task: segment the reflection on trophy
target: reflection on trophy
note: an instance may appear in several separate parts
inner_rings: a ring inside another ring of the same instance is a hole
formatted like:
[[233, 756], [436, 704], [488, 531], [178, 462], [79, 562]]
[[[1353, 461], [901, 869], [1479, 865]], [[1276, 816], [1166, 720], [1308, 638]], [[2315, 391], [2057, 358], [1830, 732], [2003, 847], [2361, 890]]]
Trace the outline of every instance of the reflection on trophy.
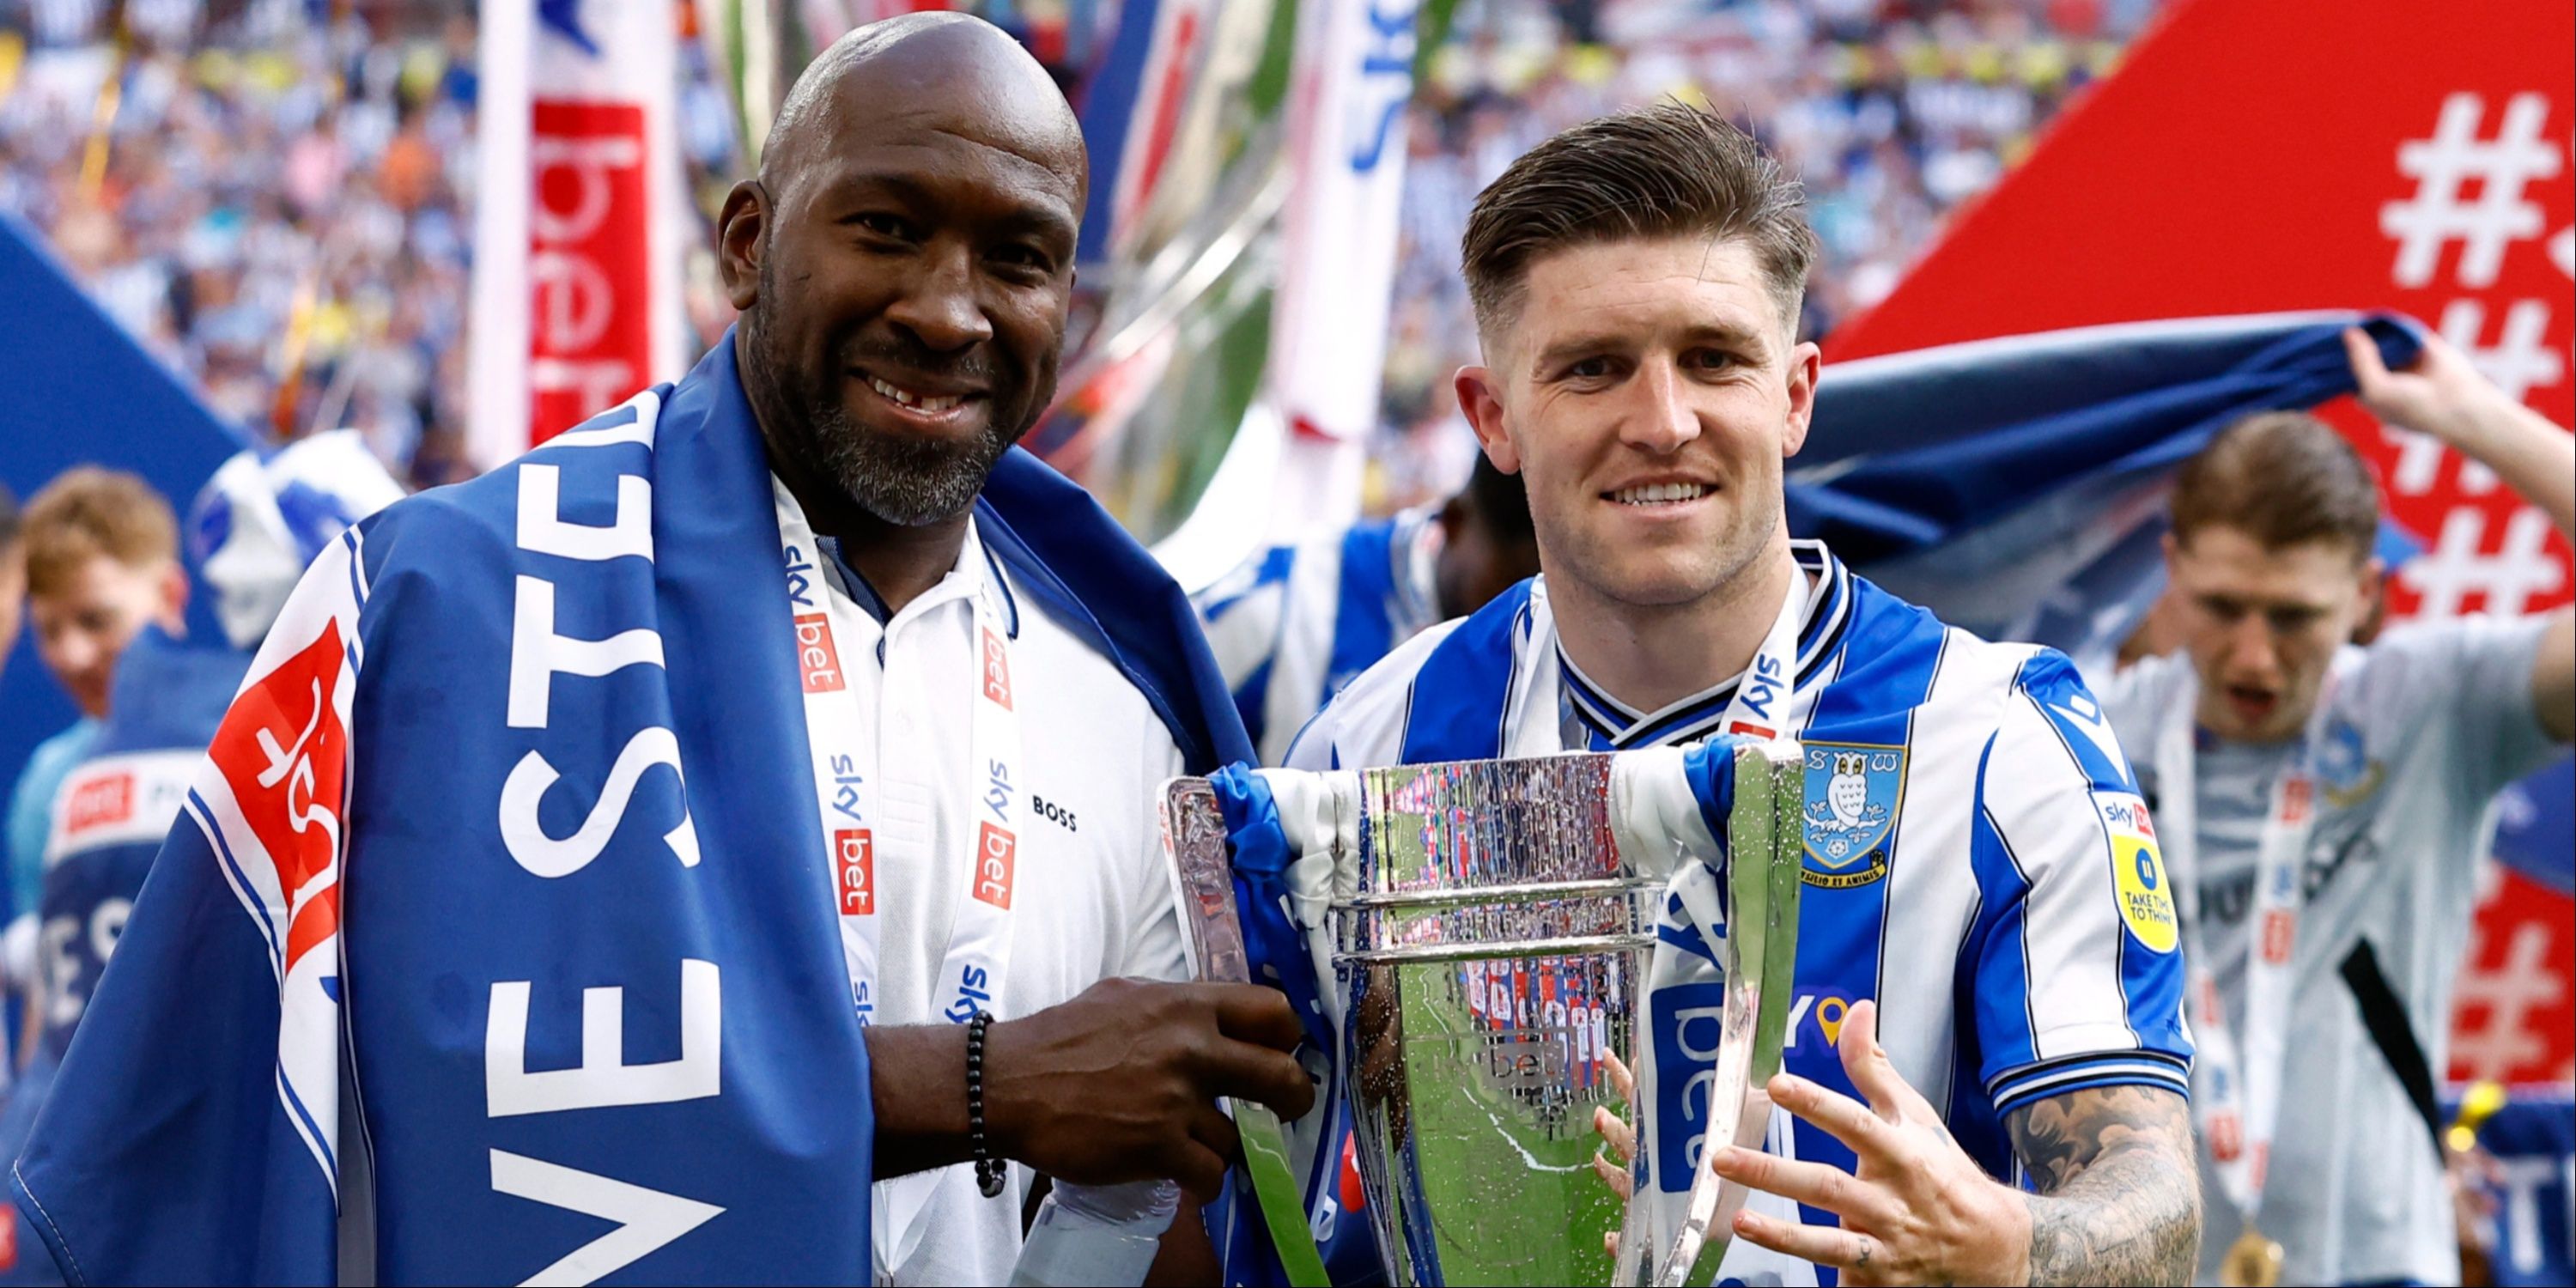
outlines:
[[[1288, 904], [1319, 975], [1339, 1045], [1334, 1083], [1351, 1107], [1367, 1203], [1394, 1283], [1707, 1283], [1745, 1194], [1703, 1165], [1711, 1148], [1762, 1145], [1769, 1111], [1758, 1090], [1780, 1066], [1794, 963], [1804, 782], [1799, 746], [1787, 740], [1686, 752], [1676, 749], [1323, 773], [1260, 770], [1291, 852]], [[1223, 866], [1229, 837], [1209, 780], [1172, 783], [1165, 821], [1207, 969], [1242, 979], [1245, 961]], [[1637, 1199], [1623, 1206], [1591, 1173], [1593, 1108], [1629, 1112], [1611, 1086], [1605, 1057], [1617, 1054], [1637, 1073]], [[1621, 1231], [1619, 1265], [1604, 1250], [1604, 1234]]]

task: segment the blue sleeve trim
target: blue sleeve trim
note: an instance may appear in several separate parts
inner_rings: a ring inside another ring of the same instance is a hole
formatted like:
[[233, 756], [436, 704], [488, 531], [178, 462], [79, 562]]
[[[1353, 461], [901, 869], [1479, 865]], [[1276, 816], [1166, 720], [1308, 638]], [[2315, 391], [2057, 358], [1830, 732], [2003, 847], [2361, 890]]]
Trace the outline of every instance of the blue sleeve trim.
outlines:
[[1988, 1080], [1988, 1094], [1999, 1115], [2009, 1113], [2033, 1101], [2085, 1089], [2122, 1085], [2151, 1086], [2171, 1091], [2189, 1100], [2188, 1063], [2166, 1052], [2144, 1049], [2126, 1049], [2059, 1058], [2006, 1071]]

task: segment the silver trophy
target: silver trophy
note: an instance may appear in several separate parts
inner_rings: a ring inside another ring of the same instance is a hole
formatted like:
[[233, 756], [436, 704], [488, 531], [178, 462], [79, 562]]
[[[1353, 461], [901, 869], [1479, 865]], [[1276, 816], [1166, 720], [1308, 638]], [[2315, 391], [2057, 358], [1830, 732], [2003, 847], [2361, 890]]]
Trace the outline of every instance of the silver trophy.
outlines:
[[[1707, 1283], [1746, 1195], [1707, 1168], [1706, 1155], [1726, 1143], [1760, 1147], [1769, 1113], [1759, 1089], [1780, 1066], [1794, 968], [1805, 774], [1795, 742], [1739, 746], [1722, 859], [1675, 749], [1322, 773], [1266, 772], [1293, 850], [1291, 913], [1308, 935], [1343, 1037], [1336, 1083], [1352, 1110], [1363, 1189], [1392, 1278], [1397, 1284]], [[1171, 783], [1165, 824], [1210, 978], [1244, 978], [1240, 931], [1233, 928], [1223, 824], [1205, 779]], [[1630, 1112], [1608, 1076], [1613, 1053], [1638, 1074], [1639, 1196], [1624, 1207], [1592, 1174], [1594, 1108]], [[1299, 1207], [1290, 1166], [1280, 1168], [1275, 1234]], [[1621, 1233], [1617, 1265], [1603, 1246], [1610, 1231]], [[1275, 1204], [1255, 1164], [1265, 1210]]]

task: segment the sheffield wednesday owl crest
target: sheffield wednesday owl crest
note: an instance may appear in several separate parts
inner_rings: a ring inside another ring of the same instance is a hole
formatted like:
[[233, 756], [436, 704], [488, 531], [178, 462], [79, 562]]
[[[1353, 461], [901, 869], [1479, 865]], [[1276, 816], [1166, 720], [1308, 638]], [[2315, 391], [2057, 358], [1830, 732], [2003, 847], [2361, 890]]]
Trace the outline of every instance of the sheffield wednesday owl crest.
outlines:
[[1887, 843], [1901, 807], [1906, 749], [1900, 746], [1807, 742], [1804, 818], [1807, 865], [1802, 877], [1808, 885], [1830, 889], [1853, 888], [1882, 878], [1887, 870]]

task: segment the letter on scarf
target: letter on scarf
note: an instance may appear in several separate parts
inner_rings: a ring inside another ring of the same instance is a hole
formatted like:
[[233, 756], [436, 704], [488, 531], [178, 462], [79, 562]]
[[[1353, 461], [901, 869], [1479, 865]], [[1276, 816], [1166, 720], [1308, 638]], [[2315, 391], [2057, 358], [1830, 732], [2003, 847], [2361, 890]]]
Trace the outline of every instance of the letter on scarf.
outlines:
[[[540, 752], [527, 751], [504, 782], [499, 804], [499, 822], [507, 848], [522, 868], [535, 875], [555, 879], [579, 871], [600, 854], [618, 827], [643, 773], [659, 764], [680, 772], [677, 738], [670, 729], [657, 726], [639, 730], [625, 745], [611, 769], [605, 788], [582, 825], [569, 837], [558, 839], [547, 834], [538, 818], [543, 796], [560, 776]], [[663, 837], [684, 866], [695, 867], [701, 855], [682, 793], [683, 811], [679, 824]]]
[[486, 1046], [487, 1114], [494, 1118], [568, 1110], [681, 1101], [720, 1094], [721, 1001], [719, 968], [713, 962], [684, 959], [681, 964], [681, 1055], [675, 1060], [630, 1065], [624, 1062], [624, 988], [615, 986], [583, 989], [581, 1063], [574, 1068], [528, 1072], [525, 1065], [532, 982], [496, 981], [491, 987]]

